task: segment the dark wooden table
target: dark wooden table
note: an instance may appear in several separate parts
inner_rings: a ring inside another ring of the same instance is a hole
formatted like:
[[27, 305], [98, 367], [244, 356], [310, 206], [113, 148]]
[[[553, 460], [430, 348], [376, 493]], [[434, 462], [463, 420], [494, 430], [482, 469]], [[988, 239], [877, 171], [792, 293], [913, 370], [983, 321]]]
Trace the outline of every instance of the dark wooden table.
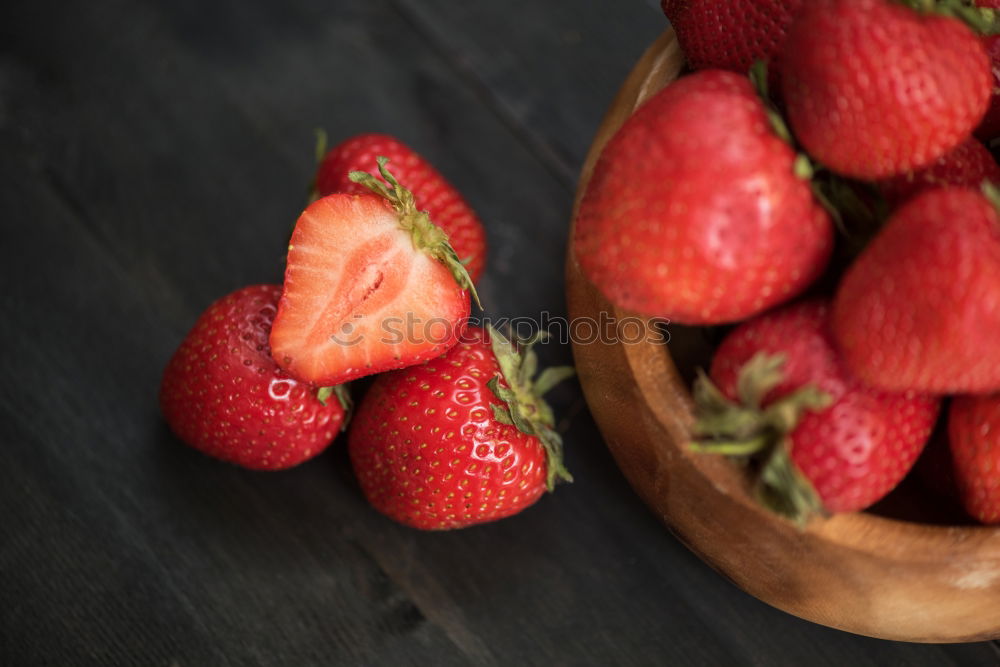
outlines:
[[[635, 498], [606, 451], [574, 385], [555, 393], [555, 406], [567, 419], [568, 464], [577, 480], [514, 519], [453, 533], [424, 534], [392, 524], [364, 504], [340, 441], [315, 461], [285, 473], [257, 474], [212, 461], [179, 444], [159, 419], [156, 395], [161, 368], [199, 312], [214, 299], [244, 284], [279, 281], [285, 237], [304, 200], [313, 165], [313, 128], [326, 127], [333, 141], [361, 131], [390, 131], [419, 149], [458, 185], [486, 222], [492, 253], [481, 293], [493, 316], [563, 315], [562, 263], [575, 176], [603, 110], [639, 52], [665, 27], [656, 2], [377, 0], [94, 1], [9, 0], [0, 7], [0, 208], [2, 216], [2, 482], [0, 486], [0, 663], [15, 665], [647, 664], [984, 665], [1000, 663], [997, 645], [907, 645], [849, 635], [792, 618], [742, 593], [688, 552]], [[568, 361], [569, 349], [551, 344], [543, 351], [549, 362]]]

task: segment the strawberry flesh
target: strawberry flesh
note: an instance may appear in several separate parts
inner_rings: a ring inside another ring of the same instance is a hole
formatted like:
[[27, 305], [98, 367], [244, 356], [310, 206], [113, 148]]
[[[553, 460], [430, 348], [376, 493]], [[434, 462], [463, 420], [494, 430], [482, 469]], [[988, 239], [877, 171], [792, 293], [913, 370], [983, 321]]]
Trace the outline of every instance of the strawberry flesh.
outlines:
[[378, 372], [405, 367], [438, 356], [456, 343], [470, 314], [469, 298], [445, 265], [415, 247], [411, 234], [400, 227], [398, 214], [387, 200], [372, 194], [337, 194], [319, 199], [302, 212], [290, 242], [283, 292], [269, 342], [276, 362], [294, 376], [319, 385], [335, 385]]

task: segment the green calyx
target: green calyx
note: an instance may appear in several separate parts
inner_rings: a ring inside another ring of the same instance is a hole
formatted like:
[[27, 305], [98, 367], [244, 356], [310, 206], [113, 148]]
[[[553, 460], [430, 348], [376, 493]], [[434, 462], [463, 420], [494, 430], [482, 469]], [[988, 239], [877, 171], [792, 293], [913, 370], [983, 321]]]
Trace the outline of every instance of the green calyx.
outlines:
[[454, 277], [459, 286], [469, 291], [477, 306], [482, 308], [476, 289], [466, 268], [451, 245], [445, 232], [432, 222], [428, 214], [417, 209], [412, 192], [402, 186], [385, 166], [390, 161], [385, 156], [377, 156], [378, 170], [385, 182], [366, 172], [352, 171], [349, 175], [350, 180], [366, 187], [376, 194], [386, 199], [392, 204], [398, 215], [400, 228], [409, 233], [415, 248], [444, 263]]
[[771, 510], [789, 518], [802, 527], [811, 516], [824, 513], [821, 501], [811, 484], [797, 468], [791, 458], [789, 435], [796, 427], [806, 410], [823, 410], [831, 405], [832, 397], [811, 385], [804, 386], [762, 407], [763, 398], [783, 381], [784, 354], [770, 355], [759, 353], [743, 366], [737, 379], [737, 401], [729, 400], [702, 371], [693, 386], [697, 420], [693, 429], [697, 439], [689, 445], [693, 451], [726, 455], [751, 464], [754, 471], [754, 491], [759, 500]]
[[575, 370], [569, 366], [547, 368], [535, 377], [538, 367], [537, 355], [532, 348], [534, 343], [543, 338], [541, 334], [528, 341], [516, 342], [509, 339], [492, 327], [488, 326], [491, 347], [500, 367], [506, 386], [501, 385], [499, 377], [495, 376], [488, 383], [488, 387], [503, 405], [491, 404], [494, 418], [502, 423], [514, 426], [524, 434], [537, 437], [545, 450], [547, 459], [547, 488], [551, 492], [558, 481], [572, 482], [573, 478], [563, 464], [563, 444], [561, 436], [556, 432], [554, 416], [550, 407], [543, 399], [544, 394], [564, 380], [574, 376]]
[[989, 35], [1000, 34], [1000, 17], [995, 9], [977, 7], [973, 0], [898, 0], [904, 5], [916, 11], [926, 14], [936, 14], [957, 19], [965, 23], [973, 30], [982, 35]]
[[766, 61], [756, 60], [751, 67], [748, 74], [751, 83], [763, 105], [772, 131], [785, 143], [797, 151], [796, 157], [793, 163], [793, 172], [796, 177], [802, 180], [809, 181], [813, 178], [816, 168], [811, 159], [797, 147], [795, 140], [787, 123], [769, 93], [768, 68]]
[[999, 186], [985, 179], [982, 183], [980, 187], [981, 192], [992, 205], [996, 211], [1000, 214], [1000, 188]]
[[344, 417], [341, 426], [341, 431], [345, 431], [353, 414], [353, 400], [350, 395], [347, 384], [321, 387], [316, 390], [316, 399], [325, 407], [331, 396], [335, 396], [344, 411]]

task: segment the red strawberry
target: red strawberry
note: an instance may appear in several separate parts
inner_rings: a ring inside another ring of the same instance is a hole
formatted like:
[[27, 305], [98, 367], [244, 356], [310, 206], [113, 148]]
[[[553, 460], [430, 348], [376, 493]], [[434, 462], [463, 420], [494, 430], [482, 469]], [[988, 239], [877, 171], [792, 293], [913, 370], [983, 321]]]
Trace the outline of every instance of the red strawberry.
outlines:
[[1000, 330], [1000, 220], [992, 203], [979, 191], [965, 188], [939, 188], [919, 194], [896, 211], [880, 232], [847, 271], [837, 291], [832, 318], [833, 331], [849, 367], [864, 381], [891, 391], [911, 390], [938, 393], [978, 393], [1000, 389], [1000, 350], [995, 333]]
[[320, 164], [314, 185], [320, 196], [338, 193], [368, 193], [366, 187], [349, 180], [350, 171], [370, 171], [376, 163], [377, 156], [388, 157], [395, 177], [412, 192], [418, 209], [427, 211], [432, 221], [448, 235], [449, 241], [460, 259], [466, 264], [471, 279], [476, 283], [484, 270], [486, 254], [486, 236], [482, 225], [475, 213], [458, 192], [433, 166], [405, 144], [393, 137], [381, 134], [362, 134], [349, 139], [330, 150]]
[[936, 14], [920, 13], [891, 0], [813, 0], [804, 4], [788, 32], [780, 64], [783, 96], [792, 129], [808, 153], [827, 167], [846, 175], [867, 180], [881, 179], [924, 167], [961, 143], [979, 123], [986, 109], [992, 85], [989, 59], [978, 36], [960, 20]]
[[978, 187], [986, 180], [1000, 185], [1000, 168], [989, 151], [977, 139], [969, 138], [958, 146], [941, 157], [928, 167], [883, 181], [879, 185], [879, 189], [889, 202], [896, 205], [927, 189], [948, 185]]
[[603, 150], [580, 206], [575, 226], [574, 251], [584, 273], [614, 304], [650, 316], [665, 317], [682, 324], [710, 324], [740, 320], [793, 297], [820, 274], [830, 254], [833, 233], [829, 217], [813, 197], [808, 181], [795, 174], [796, 153], [772, 131], [765, 108], [746, 77], [718, 70], [704, 70], [678, 80], [642, 105], [625, 123]]
[[768, 61], [778, 53], [792, 19], [805, 0], [661, 0], [661, 7], [674, 29], [688, 65], [694, 70], [709, 69], [724, 69], [745, 75], [756, 60]]
[[981, 396], [958, 396], [952, 400], [949, 415], [949, 435], [955, 470], [963, 504], [971, 516], [984, 523], [991, 524], [1000, 523], [1000, 394]]
[[[861, 510], [884, 496], [901, 481], [918, 457], [933, 428], [939, 410], [936, 397], [889, 393], [868, 387], [850, 373], [837, 355], [828, 330], [829, 308], [825, 302], [809, 301], [768, 313], [743, 324], [730, 333], [717, 350], [710, 369], [714, 385], [703, 377], [696, 386], [700, 435], [707, 437], [701, 449], [762, 457], [758, 488], [762, 499], [774, 509], [801, 521], [821, 507], [833, 513]], [[714, 438], [727, 441], [723, 446], [712, 442]]]
[[532, 380], [538, 362], [530, 348], [521, 354], [498, 332], [469, 327], [461, 343], [441, 357], [420, 365], [378, 377], [359, 408], [349, 435], [349, 452], [356, 475], [367, 499], [377, 510], [404, 524], [421, 529], [452, 529], [503, 518], [517, 513], [531, 505], [559, 479], [571, 480], [561, 462], [561, 440], [553, 429], [553, 415], [541, 395], [573, 371], [567, 368], [551, 368]]
[[164, 372], [160, 392], [161, 410], [167, 422], [180, 439], [208, 455], [253, 469], [277, 470], [292, 467], [322, 452], [334, 438], [344, 419], [344, 406], [337, 400], [320, 401], [315, 389], [292, 378], [275, 364], [270, 355], [268, 337], [282, 288], [275, 285], [257, 285], [238, 290], [213, 303], [199, 318], [169, 362]]
[[381, 194], [335, 194], [317, 200], [303, 212], [291, 237], [283, 292], [270, 336], [271, 349], [277, 363], [296, 377], [318, 385], [335, 385], [378, 372], [405, 367], [438, 356], [457, 343], [470, 313], [468, 291], [473, 286], [442, 231], [414, 207], [412, 195], [396, 181], [379, 160], [384, 178], [393, 185], [389, 189], [371, 175], [354, 172], [357, 178]]

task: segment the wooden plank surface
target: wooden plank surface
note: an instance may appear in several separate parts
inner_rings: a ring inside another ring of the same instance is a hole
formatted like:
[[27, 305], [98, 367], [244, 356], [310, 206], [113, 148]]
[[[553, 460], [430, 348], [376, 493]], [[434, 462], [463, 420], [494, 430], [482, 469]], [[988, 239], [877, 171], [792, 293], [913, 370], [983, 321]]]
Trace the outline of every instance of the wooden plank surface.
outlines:
[[[422, 0], [158, 2], [8, 2], [0, 6], [0, 195], [3, 291], [0, 415], [6, 481], [0, 485], [0, 664], [754, 664], [998, 664], [996, 645], [918, 646], [851, 636], [794, 619], [741, 593], [693, 556], [638, 502], [613, 465], [572, 384], [553, 395], [567, 422], [568, 464], [578, 480], [512, 520], [458, 532], [426, 535], [393, 524], [365, 506], [340, 442], [314, 461], [286, 473], [256, 474], [211, 461], [180, 445], [158, 418], [155, 396], [161, 368], [195, 317], [211, 300], [244, 284], [279, 280], [284, 239], [302, 204], [312, 169], [313, 128], [324, 126], [334, 140], [361, 131], [389, 131], [420, 149], [465, 192], [487, 224], [492, 254], [481, 292], [492, 316], [563, 315], [562, 260], [574, 175], [604, 108], [631, 62], [663, 24], [655, 3], [512, 2], [499, 5]], [[543, 352], [549, 362], [569, 360], [567, 348], [550, 344]]]

